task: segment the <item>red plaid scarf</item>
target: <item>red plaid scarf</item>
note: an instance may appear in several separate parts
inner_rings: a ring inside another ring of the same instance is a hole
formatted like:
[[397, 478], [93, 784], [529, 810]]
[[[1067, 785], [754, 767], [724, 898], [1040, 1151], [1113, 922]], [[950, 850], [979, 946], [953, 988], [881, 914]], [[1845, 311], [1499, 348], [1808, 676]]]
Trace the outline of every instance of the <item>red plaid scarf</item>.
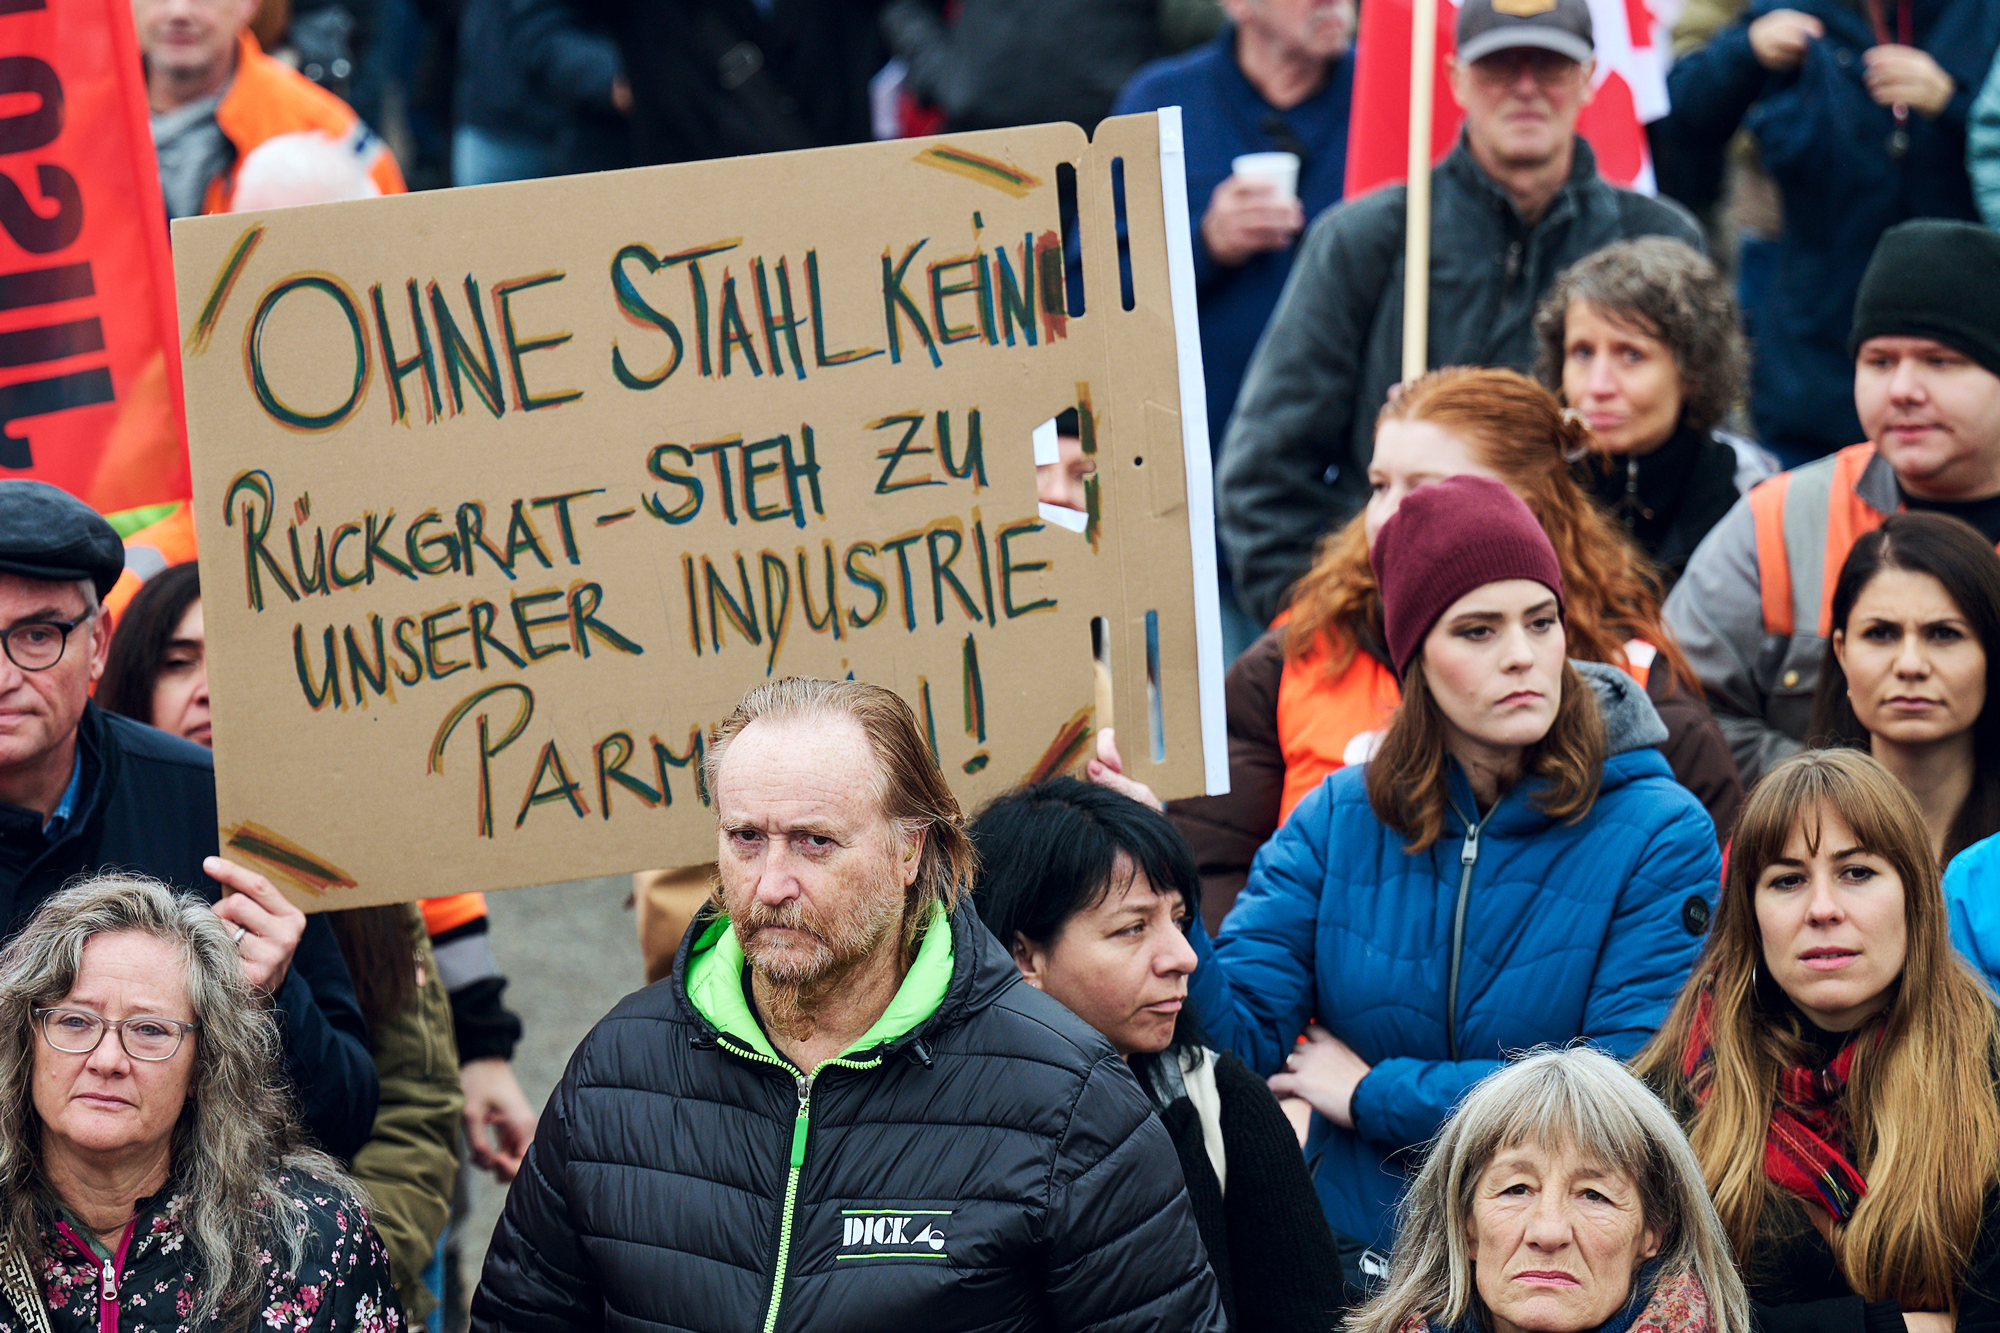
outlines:
[[[1806, 1202], [1820, 1206], [1838, 1222], [1846, 1222], [1868, 1189], [1865, 1179], [1849, 1160], [1851, 1148], [1841, 1102], [1857, 1045], [1849, 1040], [1828, 1064], [1818, 1067], [1793, 1066], [1782, 1070], [1765, 1140], [1764, 1169], [1769, 1180]], [[1681, 1068], [1699, 1105], [1710, 1094], [1712, 997], [1705, 989], [1698, 1004]]]

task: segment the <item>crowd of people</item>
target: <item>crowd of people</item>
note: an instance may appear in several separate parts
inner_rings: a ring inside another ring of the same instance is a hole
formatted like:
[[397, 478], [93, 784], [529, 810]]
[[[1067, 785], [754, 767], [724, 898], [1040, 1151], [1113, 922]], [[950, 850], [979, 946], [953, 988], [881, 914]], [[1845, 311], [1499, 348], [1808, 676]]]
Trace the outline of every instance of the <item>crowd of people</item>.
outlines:
[[[1431, 180], [1429, 374], [1403, 379], [1404, 188], [1343, 200], [1357, 19], [1353, 0], [470, 0], [133, 0], [165, 206], [172, 217], [587, 170], [1181, 106], [1223, 574], [1229, 794], [1166, 802], [1125, 774], [1109, 732], [1083, 768], [962, 811], [906, 702], [874, 684], [787, 679], [752, 688], [705, 748], [717, 859], [640, 877], [648, 981], [591, 1031], [537, 1122], [508, 1065], [519, 1034], [476, 893], [307, 917], [263, 877], [218, 856], [201, 589], [185, 510], [127, 534], [53, 486], [0, 483], [0, 1086], [0, 1330], [444, 1328], [455, 1183], [467, 1165], [513, 1182], [468, 1314], [480, 1333], [600, 1329], [1364, 1330], [1368, 1333], [1937, 1333], [2000, 1328], [2000, 239], [2000, 15], [1990, 0], [1688, 0], [1673, 20], [1672, 112], [1648, 128], [1659, 195], [1612, 185], [1575, 129], [1599, 71], [1588, 0], [1463, 0], [1447, 80], [1465, 123]], [[1238, 159], [1289, 154], [1290, 185]]]

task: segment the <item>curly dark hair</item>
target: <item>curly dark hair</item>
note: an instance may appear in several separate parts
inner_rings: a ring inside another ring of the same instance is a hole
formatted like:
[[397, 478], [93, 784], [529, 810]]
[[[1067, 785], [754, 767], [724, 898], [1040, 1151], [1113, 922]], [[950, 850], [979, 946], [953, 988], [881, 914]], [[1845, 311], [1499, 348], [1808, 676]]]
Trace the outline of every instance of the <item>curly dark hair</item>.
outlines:
[[1605, 317], [1662, 342], [1673, 355], [1683, 388], [1680, 425], [1703, 433], [1717, 427], [1746, 390], [1748, 355], [1732, 290], [1710, 260], [1684, 242], [1660, 236], [1646, 236], [1613, 244], [1577, 262], [1558, 277], [1537, 308], [1534, 320], [1538, 349], [1535, 375], [1561, 397], [1566, 313], [1572, 300], [1583, 300]]

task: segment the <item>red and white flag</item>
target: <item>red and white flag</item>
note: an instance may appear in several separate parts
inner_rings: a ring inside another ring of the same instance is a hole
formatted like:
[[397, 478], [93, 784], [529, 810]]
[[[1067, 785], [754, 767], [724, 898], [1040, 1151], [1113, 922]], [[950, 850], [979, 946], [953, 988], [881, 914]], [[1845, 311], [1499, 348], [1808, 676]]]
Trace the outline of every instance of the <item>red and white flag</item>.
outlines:
[[[1643, 126], [1667, 113], [1666, 59], [1647, 0], [1590, 0], [1596, 59], [1592, 100], [1579, 115], [1576, 131], [1592, 145], [1600, 173], [1610, 182], [1652, 194], [1655, 180]], [[1368, 0], [1361, 7], [1345, 189], [1348, 198], [1406, 178], [1412, 0]], [[1442, 159], [1455, 143], [1464, 114], [1451, 93], [1444, 60], [1453, 51], [1457, 9], [1453, 0], [1437, 0], [1437, 57], [1432, 124], [1432, 161]]]

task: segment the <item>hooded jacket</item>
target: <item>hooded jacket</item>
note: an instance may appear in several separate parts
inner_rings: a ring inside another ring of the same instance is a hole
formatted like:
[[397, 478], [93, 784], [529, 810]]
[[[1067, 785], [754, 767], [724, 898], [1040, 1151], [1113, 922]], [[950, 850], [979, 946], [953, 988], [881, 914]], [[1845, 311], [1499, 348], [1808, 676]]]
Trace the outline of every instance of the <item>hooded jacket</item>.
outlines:
[[706, 918], [689, 931], [672, 976], [628, 998], [586, 1037], [549, 1104], [494, 1237], [471, 1314], [476, 1333], [594, 1329], [854, 1333], [888, 1330], [1217, 1330], [1224, 1317], [1171, 1142], [1124, 1063], [1094, 1029], [1027, 984], [969, 907], [935, 917], [893, 1002], [849, 1050], [804, 1074], [776, 1053], [751, 1010], [742, 951], [726, 919]]
[[1373, 1067], [1353, 1095], [1354, 1130], [1313, 1115], [1306, 1151], [1331, 1226], [1389, 1250], [1404, 1175], [1463, 1094], [1514, 1050], [1584, 1038], [1624, 1059], [1655, 1032], [1698, 954], [1721, 869], [1713, 825], [1697, 799], [1677, 783], [1657, 748], [1666, 731], [1638, 683], [1613, 667], [1573, 661], [1596, 690], [1608, 740], [1600, 792], [1586, 814], [1570, 823], [1553, 819], [1533, 804], [1541, 780], [1523, 780], [1474, 823], [1472, 790], [1455, 762], [1450, 767], [1450, 814], [1445, 835], [1416, 856], [1371, 811], [1362, 764], [1341, 768], [1304, 800], [1259, 856], [1215, 943], [1198, 924], [1192, 935], [1200, 961], [1189, 994], [1209, 1033], [1260, 1073], [1275, 1073], [1309, 1019], [1317, 1019]]

